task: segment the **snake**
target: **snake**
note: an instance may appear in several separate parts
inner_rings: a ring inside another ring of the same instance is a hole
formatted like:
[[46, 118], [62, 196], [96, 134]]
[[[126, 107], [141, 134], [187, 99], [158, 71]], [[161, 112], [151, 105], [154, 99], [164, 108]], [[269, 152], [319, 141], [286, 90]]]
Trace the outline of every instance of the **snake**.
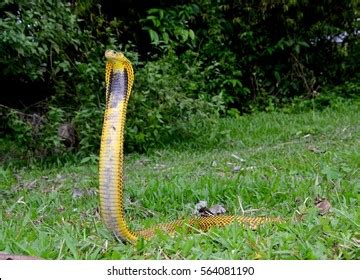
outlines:
[[197, 229], [202, 231], [206, 231], [212, 227], [219, 227], [228, 225], [232, 223], [236, 223], [256, 229], [260, 224], [281, 222], [281, 218], [262, 216], [257, 217], [249, 216], [222, 215], [202, 216], [195, 216], [153, 226], [149, 228], [135, 231], [130, 229], [125, 217], [124, 194], [124, 149], [126, 112], [134, 81], [134, 73], [132, 65], [130, 61], [122, 52], [111, 50], [106, 50], [105, 55], [106, 61], [105, 76], [106, 100], [102, 132], [101, 137], [99, 160], [99, 186], [100, 208], [101, 216], [107, 226], [120, 241], [134, 243], [140, 238], [149, 239], [156, 235], [159, 230], [168, 233], [174, 232], [179, 228], [185, 226], [190, 229]]

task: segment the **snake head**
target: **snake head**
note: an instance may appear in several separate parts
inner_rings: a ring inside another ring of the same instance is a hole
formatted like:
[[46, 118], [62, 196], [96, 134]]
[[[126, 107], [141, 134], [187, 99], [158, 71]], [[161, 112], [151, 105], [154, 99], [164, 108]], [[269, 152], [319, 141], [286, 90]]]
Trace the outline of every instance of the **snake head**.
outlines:
[[122, 52], [118, 52], [113, 50], [106, 50], [105, 54], [105, 58], [109, 61], [114, 62], [120, 62], [126, 60], [126, 59], [123, 53]]
[[131, 63], [125, 56], [122, 52], [118, 52], [113, 50], [106, 50], [105, 55], [106, 60], [107, 58], [107, 69], [115, 72], [120, 71], [124, 71], [131, 72], [133, 76], [133, 72], [132, 68]]

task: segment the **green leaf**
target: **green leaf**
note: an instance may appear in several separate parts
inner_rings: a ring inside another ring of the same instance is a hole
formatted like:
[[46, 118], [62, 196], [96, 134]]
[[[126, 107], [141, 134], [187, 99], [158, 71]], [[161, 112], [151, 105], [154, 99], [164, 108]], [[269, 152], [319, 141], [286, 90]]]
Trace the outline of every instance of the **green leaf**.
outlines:
[[68, 247], [72, 254], [75, 259], [79, 259], [78, 253], [77, 252], [76, 247], [74, 243], [74, 240], [70, 238], [70, 237], [67, 232], [64, 232], [64, 237], [66, 246]]
[[190, 29], [189, 32], [189, 36], [191, 39], [192, 40], [196, 39], [195, 38], [195, 35], [193, 30]]
[[341, 177], [340, 173], [336, 170], [331, 168], [332, 167], [327, 167], [323, 168], [321, 172], [326, 176], [327, 180], [335, 180], [340, 178]]
[[150, 39], [151, 37], [151, 42], [156, 45], [160, 44], [159, 43], [159, 37], [157, 32], [151, 29], [147, 30], [149, 31]]
[[60, 49], [58, 45], [55, 43], [54, 44], [53, 42], [52, 47], [57, 54], [61, 53], [60, 52]]

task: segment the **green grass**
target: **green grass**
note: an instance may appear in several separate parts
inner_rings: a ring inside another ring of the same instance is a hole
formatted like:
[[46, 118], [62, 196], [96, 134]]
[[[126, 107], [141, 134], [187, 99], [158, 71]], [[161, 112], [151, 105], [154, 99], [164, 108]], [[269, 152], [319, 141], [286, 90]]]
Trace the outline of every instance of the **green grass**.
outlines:
[[[141, 240], [136, 245], [124, 244], [117, 241], [104, 225], [98, 214], [97, 177], [97, 164], [71, 163], [44, 167], [34, 164], [22, 168], [12, 164], [9, 155], [3, 157], [6, 161], [0, 169], [0, 250], [16, 254], [34, 255], [47, 259], [360, 259], [360, 213], [359, 209], [360, 193], [360, 104], [342, 104], [334, 108], [298, 114], [272, 113], [259, 113], [234, 119], [224, 119], [208, 128], [204, 128], [197, 142], [180, 143], [174, 147], [156, 151], [148, 155], [129, 154], [126, 158], [126, 213], [132, 228], [141, 228], [191, 215], [195, 204], [201, 200], [206, 200], [211, 205], [220, 203], [232, 214], [281, 216], [287, 221], [283, 224], [261, 226], [257, 231], [234, 225], [223, 228], [215, 228], [207, 232], [186, 234], [179, 232], [173, 237], [161, 234], [148, 241]], [[330, 212], [321, 217], [314, 202], [317, 197], [327, 199], [331, 205]], [[9, 147], [9, 143], [3, 141], [0, 146], [3, 150]]]

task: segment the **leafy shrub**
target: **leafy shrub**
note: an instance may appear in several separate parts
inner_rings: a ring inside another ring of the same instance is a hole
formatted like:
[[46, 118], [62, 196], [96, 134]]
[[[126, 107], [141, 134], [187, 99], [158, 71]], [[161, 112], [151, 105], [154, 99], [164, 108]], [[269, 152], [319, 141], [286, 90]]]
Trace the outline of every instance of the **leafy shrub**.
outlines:
[[346, 82], [346, 83], [339, 85], [335, 87], [326, 87], [320, 92], [316, 95], [311, 98], [298, 97], [293, 100], [291, 104], [286, 104], [282, 110], [286, 112], [297, 113], [312, 110], [322, 110], [328, 107], [336, 107], [343, 104], [347, 102], [351, 102], [355, 100], [359, 100], [360, 94], [360, 82]]
[[[106, 1], [93, 0], [75, 1], [39, 0], [8, 0], [0, 4], [0, 79], [25, 84], [39, 84], [47, 89], [45, 106], [34, 105], [19, 112], [11, 110], [0, 116], [2, 123], [0, 129], [11, 133], [21, 145], [45, 154], [54, 150], [60, 153], [66, 151], [57, 134], [58, 125], [69, 122], [76, 128], [79, 139], [78, 149], [82, 155], [98, 151], [104, 105], [104, 49], [111, 48], [124, 51], [133, 63], [136, 71], [134, 92], [129, 103], [126, 145], [127, 149], [141, 151], [153, 147], [197, 137], [201, 130], [220, 115], [238, 116], [243, 113], [259, 110], [274, 110], [293, 101], [296, 108], [316, 108], [335, 104], [339, 95], [346, 98], [358, 95], [359, 39], [358, 3], [354, 1], [338, 3], [334, 6], [325, 1], [314, 4], [297, 1], [244, 1], [240, 2], [220, 0], [181, 1], [155, 1], [142, 6], [138, 1], [125, 1], [120, 9], [107, 10], [102, 8]], [[336, 38], [346, 33], [345, 40], [337, 43]], [[346, 80], [354, 80], [342, 86]]]
[[65, 149], [58, 135], [58, 129], [65, 119], [65, 113], [62, 109], [54, 107], [50, 107], [46, 115], [42, 116], [35, 114], [25, 114], [15, 110], [10, 110], [7, 117], [9, 128], [13, 130], [16, 136], [16, 140], [20, 145], [20, 147], [26, 148], [33, 152], [35, 152], [40, 155], [47, 155], [49, 152], [54, 153], [60, 153]]
[[93, 105], [89, 105], [83, 107], [76, 111], [72, 121], [74, 123], [76, 131], [78, 132], [79, 142], [79, 151], [81, 155], [87, 155], [90, 151], [95, 153], [99, 150], [103, 116], [103, 109]]
[[[189, 77], [196, 75], [201, 75], [200, 69], [193, 66], [184, 66], [178, 62], [179, 58], [171, 53], [162, 59], [153, 62], [149, 62], [143, 67], [135, 70], [135, 80], [133, 92], [130, 99], [128, 108], [125, 145], [128, 151], [142, 151], [154, 147], [176, 142], [195, 137], [198, 131], [197, 127], [206, 125], [212, 120], [216, 119], [224, 108], [221, 96], [216, 96], [209, 98], [189, 81]], [[73, 122], [80, 134], [80, 149], [84, 152], [97, 152], [100, 141], [103, 111], [104, 107], [91, 106], [87, 105], [76, 112]], [[129, 52], [129, 57], [133, 56]]]
[[33, 132], [34, 130], [30, 122], [27, 121], [24, 117], [24, 115], [20, 115], [14, 110], [10, 110], [7, 115], [7, 124], [10, 129], [12, 129], [13, 132], [16, 136], [16, 140], [20, 146], [25, 146], [30, 147], [34, 145], [33, 140]]
[[[150, 62], [146, 64], [144, 68], [139, 71], [135, 86], [133, 99], [129, 105], [129, 119], [128, 140], [130, 146], [142, 145], [151, 142], [150, 147], [156, 143], [164, 144], [175, 141], [181, 141], [196, 136], [197, 131], [195, 127], [204, 125], [212, 119], [216, 119], [224, 108], [221, 96], [216, 96], [209, 99], [206, 92], [201, 91], [201, 87], [197, 88], [191, 82], [192, 80], [201, 83], [199, 76], [201, 75], [200, 69], [193, 65], [185, 65], [180, 62], [178, 57], [173, 54], [169, 54], [168, 56], [155, 62]], [[194, 76], [198, 76], [196, 80]]]
[[344, 98], [353, 98], [360, 97], [360, 81], [354, 82], [356, 81], [348, 81], [343, 84], [342, 84], [330, 89], [327, 89], [327, 91], [329, 91], [333, 92], [334, 95], [343, 97]]
[[192, 3], [187, 5], [180, 5], [166, 11], [163, 9], [153, 8], [148, 10], [146, 18], [141, 20], [143, 27], [149, 34], [152, 44], [164, 52], [173, 51], [177, 48], [185, 46], [190, 47], [194, 47], [195, 37], [194, 31], [190, 27], [191, 23], [199, 13], [199, 7], [195, 4]]

